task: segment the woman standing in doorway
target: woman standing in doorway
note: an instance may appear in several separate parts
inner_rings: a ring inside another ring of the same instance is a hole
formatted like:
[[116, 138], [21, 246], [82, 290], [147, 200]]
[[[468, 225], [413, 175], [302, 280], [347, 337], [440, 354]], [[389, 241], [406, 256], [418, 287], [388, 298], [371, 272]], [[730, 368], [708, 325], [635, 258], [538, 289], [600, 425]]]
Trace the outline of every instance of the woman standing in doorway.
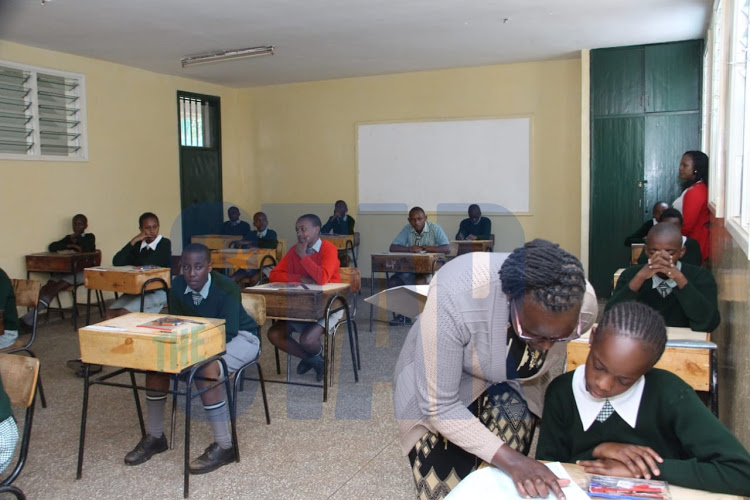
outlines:
[[684, 220], [682, 230], [683, 235], [698, 241], [704, 261], [708, 259], [710, 249], [708, 199], [708, 165], [709, 161], [707, 155], [700, 151], [687, 151], [682, 157], [679, 168], [679, 177], [683, 184], [684, 190], [671, 206], [681, 212]]

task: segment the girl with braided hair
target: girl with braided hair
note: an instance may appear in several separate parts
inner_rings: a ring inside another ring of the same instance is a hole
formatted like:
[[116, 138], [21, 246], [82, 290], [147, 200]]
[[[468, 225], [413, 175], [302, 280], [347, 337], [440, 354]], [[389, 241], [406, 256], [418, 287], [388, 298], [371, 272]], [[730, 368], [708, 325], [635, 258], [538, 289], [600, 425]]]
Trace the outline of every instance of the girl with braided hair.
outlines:
[[[574, 256], [547, 240], [534, 240], [508, 254], [482, 252], [463, 255], [444, 266], [431, 282], [424, 310], [409, 332], [396, 365], [394, 380], [394, 406], [399, 425], [401, 450], [410, 457], [418, 498], [442, 498], [465, 477], [484, 461], [502, 469], [513, 479], [520, 495], [545, 498], [551, 491], [559, 498], [564, 498], [559, 480], [545, 466], [527, 457], [536, 419], [529, 410], [522, 381], [543, 375], [550, 349], [585, 332], [596, 317], [596, 301], [593, 291], [588, 292], [582, 265]], [[585, 294], [589, 298], [583, 308]]]
[[659, 312], [639, 302], [621, 302], [606, 311], [600, 324], [591, 332], [591, 347], [585, 365], [558, 377], [548, 387], [536, 456], [540, 459], [579, 463], [587, 473], [663, 480], [678, 486], [744, 496], [750, 495], [750, 455], [724, 425], [703, 404], [692, 388], [676, 375], [653, 367], [664, 351], [667, 339], [665, 322]]

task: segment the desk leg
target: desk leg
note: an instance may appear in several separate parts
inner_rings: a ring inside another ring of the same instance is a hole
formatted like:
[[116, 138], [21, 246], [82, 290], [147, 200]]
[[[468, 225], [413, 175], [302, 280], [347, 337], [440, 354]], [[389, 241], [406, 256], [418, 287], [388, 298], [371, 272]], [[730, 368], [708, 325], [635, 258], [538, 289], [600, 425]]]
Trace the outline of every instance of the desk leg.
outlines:
[[710, 393], [710, 408], [712, 412], [717, 418], [719, 417], [718, 394], [718, 387], [717, 354], [716, 349], [712, 349], [710, 355], [710, 385], [709, 389]]
[[143, 416], [141, 404], [138, 391], [134, 372], [131, 370], [129, 370], [132, 388], [133, 390], [139, 423], [142, 435], [142, 437], [146, 437], [146, 431]]
[[[371, 282], [370, 293], [370, 297], [374, 295], [374, 272], [371, 268]], [[372, 331], [372, 321], [374, 305], [370, 304], [369, 330], [371, 333]]]
[[81, 479], [82, 475], [82, 469], [84, 449], [85, 436], [87, 417], [87, 408], [89, 392], [89, 365], [84, 363], [84, 389], [82, 407], [81, 421], [79, 441], [79, 449], [78, 458], [76, 479]]
[[329, 346], [328, 338], [329, 334], [329, 316], [330, 311], [327, 311], [324, 324], [323, 343], [322, 351], [323, 353], [323, 402], [326, 403], [328, 394], [329, 366], [329, 354], [328, 350]]
[[353, 334], [353, 322], [351, 319], [349, 309], [347, 304], [345, 311], [348, 334], [350, 346], [351, 355], [352, 359], [352, 364], [354, 371], [355, 383], [358, 382], [359, 356], [358, 355], [358, 346], [359, 345], [355, 346], [355, 337]]
[[90, 325], [90, 316], [91, 296], [91, 289], [87, 289], [87, 294], [86, 315], [86, 325]]

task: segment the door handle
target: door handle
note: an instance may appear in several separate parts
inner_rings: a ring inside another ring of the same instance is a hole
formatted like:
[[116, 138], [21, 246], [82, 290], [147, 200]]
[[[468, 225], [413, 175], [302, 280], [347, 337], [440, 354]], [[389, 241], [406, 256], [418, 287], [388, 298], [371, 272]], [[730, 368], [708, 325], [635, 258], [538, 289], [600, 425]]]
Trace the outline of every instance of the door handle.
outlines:
[[648, 181], [646, 180], [640, 180], [638, 181], [637, 182], [637, 187], [639, 188], [643, 188], [645, 184], [647, 184]]

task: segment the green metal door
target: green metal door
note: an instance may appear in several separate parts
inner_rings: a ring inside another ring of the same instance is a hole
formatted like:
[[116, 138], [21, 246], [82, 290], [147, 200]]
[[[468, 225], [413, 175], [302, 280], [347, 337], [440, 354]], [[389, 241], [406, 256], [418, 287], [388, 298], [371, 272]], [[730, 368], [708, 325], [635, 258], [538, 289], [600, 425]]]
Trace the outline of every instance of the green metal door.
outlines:
[[221, 155], [220, 102], [218, 97], [182, 92], [178, 92], [178, 121], [180, 144], [180, 172], [182, 239], [185, 246], [193, 235], [220, 233], [223, 217], [223, 204]]
[[643, 220], [648, 219], [651, 213], [651, 209], [657, 201], [664, 201], [671, 205], [681, 192], [680, 182], [678, 178], [678, 168], [681, 157], [685, 151], [700, 149], [700, 142], [701, 116], [699, 112], [688, 113], [657, 115], [647, 115], [645, 120], [645, 147], [644, 178], [647, 182], [645, 188], [645, 200], [642, 208]]
[[643, 173], [645, 118], [640, 117], [598, 118], [592, 122], [592, 153], [589, 250], [590, 260], [589, 278], [599, 297], [610, 297], [613, 273], [619, 268], [628, 266], [631, 251], [623, 245], [624, 238], [644, 222], [638, 209], [643, 203], [643, 189], [639, 186]]
[[703, 40], [694, 40], [693, 41], [652, 45], [645, 46], [645, 76], [646, 112], [683, 111], [700, 111], [703, 50]]
[[610, 49], [603, 49], [591, 51], [591, 70], [590, 74], [591, 104], [591, 111], [593, 116], [633, 114], [639, 114], [644, 112], [644, 46]]

